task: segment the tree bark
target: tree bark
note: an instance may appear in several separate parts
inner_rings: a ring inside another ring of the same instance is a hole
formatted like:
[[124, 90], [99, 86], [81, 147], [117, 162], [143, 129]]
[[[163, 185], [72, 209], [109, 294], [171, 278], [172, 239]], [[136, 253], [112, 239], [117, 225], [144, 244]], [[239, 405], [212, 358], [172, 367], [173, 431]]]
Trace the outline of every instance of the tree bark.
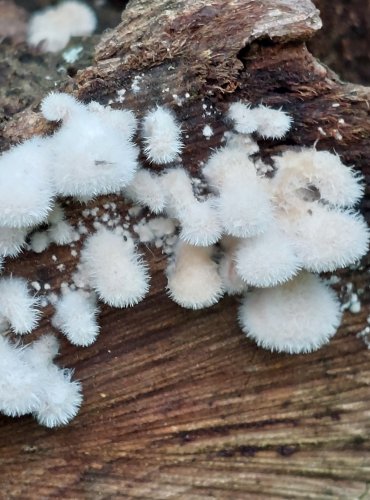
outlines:
[[[165, 258], [160, 251], [146, 250], [152, 277], [151, 294], [132, 310], [101, 309], [101, 334], [93, 347], [76, 349], [62, 339], [61, 365], [75, 367], [75, 377], [83, 381], [85, 402], [77, 418], [64, 429], [48, 430], [39, 426], [30, 418], [12, 419], [0, 417], [0, 474], [4, 498], [146, 498], [150, 499], [341, 498], [367, 498], [370, 467], [368, 403], [370, 376], [369, 354], [364, 341], [355, 335], [365, 328], [370, 311], [369, 257], [356, 269], [339, 272], [338, 293], [344, 296], [350, 287], [359, 294], [362, 304], [360, 314], [345, 312], [342, 326], [331, 343], [313, 354], [294, 356], [267, 353], [245, 338], [237, 325], [237, 301], [226, 297], [217, 306], [197, 312], [182, 309], [165, 297]], [[183, 164], [195, 175], [213, 148], [220, 146], [227, 125], [222, 118], [229, 103], [239, 99], [285, 108], [294, 118], [294, 128], [283, 141], [259, 141], [265, 158], [289, 145], [304, 145], [337, 151], [347, 164], [356, 166], [368, 181], [370, 151], [369, 88], [343, 82], [309, 53], [305, 43], [320, 26], [318, 12], [309, 0], [215, 0], [211, 1], [132, 0], [123, 12], [121, 25], [102, 37], [96, 48], [94, 64], [59, 82], [59, 86], [86, 101], [93, 100], [134, 110], [139, 117], [156, 104], [169, 104], [183, 125], [185, 141]], [[7, 265], [6, 270], [49, 285], [57, 292], [78, 263], [66, 247], [53, 247], [39, 257], [29, 251]], [[33, 98], [4, 122], [2, 142], [3, 148], [32, 134], [50, 132], [52, 128], [36, 113], [41, 91], [36, 92]], [[68, 218], [75, 222], [81, 218], [81, 205], [71, 202], [65, 206]], [[123, 214], [128, 209], [122, 200], [112, 196], [99, 200], [99, 206], [114, 200]], [[52, 307], [48, 307], [38, 334], [48, 331]], [[208, 123], [215, 134], [207, 141], [201, 132]], [[67, 267], [63, 273], [58, 272], [53, 256]], [[361, 208], [369, 216], [369, 198], [365, 198]], [[117, 91], [125, 89], [123, 104], [117, 101]]]

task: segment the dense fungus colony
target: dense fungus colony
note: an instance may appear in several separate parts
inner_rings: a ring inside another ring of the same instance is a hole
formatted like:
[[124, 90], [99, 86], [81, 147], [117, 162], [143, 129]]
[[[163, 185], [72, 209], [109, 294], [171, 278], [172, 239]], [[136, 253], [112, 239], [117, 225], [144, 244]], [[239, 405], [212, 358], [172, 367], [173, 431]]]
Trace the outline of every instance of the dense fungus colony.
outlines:
[[[223, 146], [213, 152], [202, 168], [202, 181], [192, 178], [182, 166], [179, 156], [182, 149], [181, 130], [172, 112], [163, 107], [154, 108], [143, 119], [138, 140], [149, 162], [166, 166], [157, 174], [138, 165], [139, 147], [133, 141], [137, 128], [137, 118], [129, 111], [114, 110], [94, 102], [85, 105], [66, 94], [52, 93], [42, 101], [41, 111], [46, 119], [61, 122], [60, 128], [51, 136], [34, 138], [4, 153], [0, 160], [0, 251], [2, 268], [6, 258], [17, 256], [24, 247], [42, 253], [52, 242], [64, 246], [84, 237], [80, 259], [70, 287], [66, 282], [52, 302], [55, 310], [52, 322], [75, 346], [89, 346], [99, 335], [98, 315], [100, 301], [116, 308], [132, 307], [144, 298], [149, 288], [149, 271], [132, 235], [119, 225], [97, 224], [93, 234], [83, 226], [71, 226], [57, 198], [71, 196], [84, 203], [100, 195], [118, 194], [160, 216], [135, 228], [142, 243], [164, 234], [170, 235], [172, 245], [167, 269], [168, 295], [183, 308], [199, 309], [213, 305], [226, 293], [241, 296], [239, 322], [245, 334], [267, 349], [291, 353], [308, 352], [318, 348], [332, 337], [340, 324], [341, 308], [334, 292], [315, 273], [334, 270], [354, 263], [366, 253], [368, 245], [368, 229], [363, 218], [354, 208], [364, 192], [360, 177], [335, 154], [310, 148], [289, 148], [273, 159], [273, 167], [264, 164], [258, 156], [259, 148], [251, 134], [271, 139], [281, 139], [290, 129], [291, 119], [286, 113], [263, 106], [253, 107], [240, 102], [230, 105], [227, 118], [233, 129], [226, 134]], [[0, 278], [0, 410], [7, 415], [33, 414], [41, 424], [51, 427], [67, 423], [77, 413], [82, 397], [79, 383], [71, 380], [71, 372], [57, 367], [53, 361], [58, 352], [57, 339], [49, 334], [28, 345], [21, 345], [15, 338], [30, 332], [36, 327], [40, 316], [38, 300], [31, 294], [29, 284], [21, 278], [10, 276]], [[203, 193], [194, 188], [203, 182]]]

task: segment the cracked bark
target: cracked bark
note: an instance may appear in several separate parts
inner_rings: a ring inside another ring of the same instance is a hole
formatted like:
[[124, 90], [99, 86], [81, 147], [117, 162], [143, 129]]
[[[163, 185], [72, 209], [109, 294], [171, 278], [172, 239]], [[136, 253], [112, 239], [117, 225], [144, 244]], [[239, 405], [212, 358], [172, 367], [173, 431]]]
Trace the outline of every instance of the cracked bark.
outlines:
[[[4, 498], [190, 498], [366, 498], [370, 464], [368, 407], [369, 389], [369, 353], [356, 333], [365, 327], [369, 310], [368, 258], [358, 270], [340, 272], [339, 293], [350, 281], [356, 290], [363, 289], [361, 314], [345, 313], [342, 327], [330, 344], [314, 354], [298, 356], [276, 355], [262, 350], [243, 337], [236, 323], [236, 300], [225, 299], [211, 309], [195, 312], [180, 309], [165, 296], [164, 256], [147, 251], [153, 279], [149, 298], [131, 310], [120, 311], [103, 307], [100, 319], [102, 330], [97, 343], [87, 349], [74, 349], [63, 340], [61, 364], [74, 367], [84, 386], [85, 402], [79, 415], [67, 428], [50, 431], [39, 427], [29, 417], [16, 420], [0, 417], [0, 468]], [[282, 107], [294, 116], [294, 128], [283, 141], [260, 141], [265, 157], [290, 145], [311, 145], [318, 140], [318, 148], [335, 150], [369, 179], [369, 88], [343, 82], [309, 53], [305, 44], [320, 26], [317, 9], [307, 0], [249, 1], [206, 1], [138, 0], [129, 2], [118, 28], [104, 35], [96, 47], [94, 64], [78, 71], [73, 78], [56, 74], [58, 85], [86, 101], [94, 99], [104, 103], [116, 96], [116, 90], [127, 88], [123, 107], [131, 108], [140, 116], [157, 102], [173, 106], [185, 130], [184, 165], [194, 173], [212, 148], [218, 146], [227, 127], [222, 117], [230, 101], [240, 99]], [[7, 264], [7, 270], [37, 281], [48, 282], [56, 292], [77, 265], [68, 248], [53, 247], [40, 257], [28, 252]], [[33, 86], [27, 98], [8, 99], [4, 114], [2, 148], [25, 137], [52, 130], [37, 114], [37, 105], [46, 89]], [[76, 221], [82, 208], [72, 203], [66, 207], [68, 217]], [[63, 276], [52, 263], [51, 254], [67, 266]], [[201, 133], [206, 122], [215, 132], [208, 142]], [[38, 334], [49, 330], [48, 317], [53, 312], [49, 307]], [[214, 106], [216, 113], [204, 117], [203, 104]], [[139, 75], [140, 93], [132, 92], [131, 83]], [[100, 201], [115, 200], [124, 212], [124, 203], [111, 196]], [[368, 217], [368, 196], [361, 206]], [[23, 66], [13, 68], [16, 77]], [[39, 64], [45, 69], [46, 55]], [[182, 107], [174, 95], [183, 98]]]

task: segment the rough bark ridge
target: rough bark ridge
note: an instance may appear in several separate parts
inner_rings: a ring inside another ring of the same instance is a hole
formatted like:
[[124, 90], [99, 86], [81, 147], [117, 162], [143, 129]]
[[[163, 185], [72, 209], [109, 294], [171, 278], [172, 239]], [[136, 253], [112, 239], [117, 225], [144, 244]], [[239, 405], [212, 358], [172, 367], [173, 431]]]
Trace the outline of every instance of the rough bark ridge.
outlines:
[[[84, 384], [85, 402], [80, 414], [67, 428], [51, 431], [39, 427], [29, 418], [14, 420], [1, 417], [0, 440], [2, 491], [5, 498], [164, 498], [209, 499], [282, 498], [367, 498], [370, 462], [368, 405], [370, 376], [369, 353], [356, 333], [364, 328], [369, 311], [368, 260], [356, 270], [342, 273], [338, 291], [344, 295], [350, 281], [362, 300], [360, 315], [345, 314], [342, 328], [330, 344], [314, 354], [293, 357], [265, 352], [244, 338], [236, 323], [236, 302], [228, 298], [209, 310], [193, 312], [180, 309], [165, 297], [164, 256], [147, 251], [153, 278], [150, 296], [133, 310], [119, 311], [103, 307], [100, 319], [103, 328], [98, 341], [89, 349], [74, 349], [64, 341], [60, 363], [76, 367], [76, 375]], [[294, 116], [294, 127], [286, 140], [279, 142], [262, 141], [260, 145], [266, 156], [288, 145], [312, 145], [317, 139], [319, 148], [335, 150], [369, 177], [369, 88], [342, 83], [306, 50], [305, 41], [321, 26], [317, 11], [308, 0], [251, 1], [246, 0], [130, 1], [117, 28], [103, 37], [96, 49], [96, 62], [65, 83], [63, 87], [86, 100], [94, 99], [133, 109], [139, 116], [158, 102], [172, 105], [183, 124], [185, 140], [184, 165], [195, 173], [211, 148], [219, 145], [226, 126], [221, 117], [229, 102], [241, 98], [283, 107]], [[77, 263], [67, 248], [55, 247], [36, 259], [30, 252], [8, 265], [6, 270], [59, 287]], [[35, 131], [29, 117], [36, 118], [38, 131], [49, 130], [44, 121], [35, 115], [36, 100], [4, 126], [4, 145]], [[66, 207], [68, 217], [77, 221], [82, 207], [72, 203]], [[53, 253], [67, 267], [62, 277], [50, 260]], [[207, 122], [216, 133], [206, 142], [201, 130]], [[125, 88], [124, 104], [118, 103], [116, 91]], [[39, 332], [50, 329], [46, 317]], [[369, 216], [369, 200], [364, 200], [363, 208]]]

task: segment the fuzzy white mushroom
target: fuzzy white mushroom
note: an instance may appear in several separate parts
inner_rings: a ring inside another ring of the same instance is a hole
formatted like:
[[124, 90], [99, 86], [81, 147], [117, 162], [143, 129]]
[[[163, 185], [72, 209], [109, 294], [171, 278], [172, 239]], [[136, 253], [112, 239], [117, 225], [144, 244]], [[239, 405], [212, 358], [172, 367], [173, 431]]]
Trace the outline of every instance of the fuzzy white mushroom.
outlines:
[[65, 369], [63, 371], [52, 364], [47, 371], [47, 378], [40, 397], [40, 401], [36, 410], [34, 413], [37, 420], [41, 425], [52, 428], [65, 425], [71, 421], [77, 414], [82, 402], [81, 385], [78, 381], [73, 381], [72, 378], [73, 371]]
[[291, 279], [296, 275], [300, 268], [300, 261], [295, 252], [294, 246], [287, 236], [278, 227], [274, 226], [262, 235], [255, 236], [241, 241], [235, 252], [236, 272], [249, 285], [259, 287], [272, 287], [283, 283]]
[[223, 293], [222, 282], [218, 272], [217, 265], [212, 259], [213, 247], [197, 247], [189, 245], [180, 241], [175, 250], [175, 257], [173, 262], [171, 262], [167, 269], [167, 276], [168, 282], [167, 286], [170, 297], [182, 307], [193, 309], [199, 309], [211, 306], [217, 302], [221, 297]]
[[[64, 120], [60, 129], [48, 140], [53, 156], [53, 180], [58, 194], [65, 196], [72, 196], [89, 199], [101, 194], [106, 194], [119, 191], [132, 181], [137, 165], [138, 150], [128, 139], [124, 138], [114, 126], [99, 118], [99, 114], [88, 111], [87, 107], [73, 100], [70, 108], [68, 99], [66, 105], [68, 119]], [[65, 100], [64, 94], [55, 93], [48, 96], [48, 116], [53, 115], [52, 111], [53, 105], [58, 110], [60, 106], [59, 99]]]
[[66, 121], [72, 118], [79, 113], [84, 113], [85, 105], [73, 96], [64, 92], [51, 91], [45, 96], [41, 102], [41, 112], [46, 120], [53, 121]]
[[50, 174], [52, 162], [47, 140], [37, 137], [24, 142], [24, 143], [9, 150], [0, 157], [0, 226], [4, 227], [21, 228], [38, 224], [45, 220], [52, 206], [54, 191], [51, 181]]
[[64, 220], [62, 220], [52, 225], [47, 229], [49, 240], [58, 245], [65, 245], [69, 244], [79, 238], [78, 234], [70, 223]]
[[247, 295], [239, 310], [239, 319], [242, 330], [262, 347], [275, 351], [291, 353], [303, 353], [316, 350], [329, 341], [339, 326], [341, 318], [340, 304], [333, 290], [326, 286], [317, 276], [306, 273], [302, 273], [292, 280], [278, 287], [254, 290]]
[[222, 233], [222, 229], [217, 210], [217, 206], [214, 198], [209, 198], [204, 201], [200, 202], [196, 200], [191, 204], [178, 213], [178, 217], [181, 223], [180, 239], [191, 245], [202, 246], [208, 246], [217, 242], [220, 238]]
[[190, 176], [185, 169], [179, 167], [179, 168], [167, 169], [160, 178], [162, 187], [166, 197], [166, 210], [174, 217], [196, 201], [194, 195]]
[[148, 159], [154, 163], [161, 164], [166, 164], [174, 161], [180, 152], [183, 146], [181, 138], [181, 130], [172, 112], [162, 107], [158, 107], [146, 114], [143, 120], [142, 127], [142, 134], [144, 141], [145, 147], [144, 151]]
[[190, 245], [208, 246], [217, 242], [221, 236], [222, 229], [215, 205], [215, 201], [212, 197], [204, 201], [198, 201], [194, 196], [190, 177], [184, 169], [180, 168], [174, 168], [165, 172], [161, 178], [162, 187], [166, 195], [166, 211], [169, 216], [178, 219], [181, 225], [180, 238]]
[[242, 134], [250, 134], [256, 131], [258, 126], [255, 116], [254, 110], [252, 109], [250, 104], [241, 102], [236, 102], [231, 104], [229, 108], [228, 115], [229, 119], [234, 123], [234, 129], [238, 132]]
[[28, 43], [32, 46], [39, 46], [43, 52], [56, 52], [63, 49], [68, 43], [71, 36], [82, 36], [89, 35], [95, 30], [97, 23], [96, 15], [92, 9], [87, 5], [78, 1], [70, 0], [62, 2], [56, 6], [48, 7], [40, 11], [35, 12], [30, 19], [28, 27]]
[[257, 176], [253, 163], [248, 157], [242, 147], [231, 147], [227, 146], [215, 152], [203, 168], [203, 174], [213, 189], [218, 192], [217, 205], [218, 214], [225, 233], [231, 236], [243, 238], [263, 233], [272, 222], [273, 214], [268, 192], [262, 179]]
[[37, 325], [39, 317], [39, 312], [36, 307], [38, 303], [37, 298], [30, 295], [26, 280], [16, 277], [5, 277], [0, 279], [0, 313], [9, 323], [15, 334], [25, 334], [31, 332]]
[[235, 237], [245, 238], [250, 237], [264, 233], [273, 222], [272, 208], [267, 194], [262, 185], [255, 175], [248, 178], [242, 178], [238, 181], [237, 176], [228, 178], [224, 184], [218, 199], [218, 213], [225, 233]]
[[107, 229], [101, 228], [94, 234], [86, 238], [85, 245], [81, 254], [82, 262], [86, 269], [91, 285], [96, 291], [100, 299], [113, 307], [126, 307], [134, 305], [143, 299], [149, 288], [149, 278], [147, 267], [144, 263], [142, 257], [136, 251], [133, 241], [130, 239], [126, 241], [119, 235]]
[[162, 212], [164, 209], [166, 201], [166, 196], [159, 176], [145, 169], [139, 169], [136, 173], [132, 181], [124, 190], [124, 194], [129, 197], [132, 201], [148, 207], [150, 211], [156, 214]]
[[304, 268], [310, 271], [317, 272], [332, 271], [355, 263], [368, 251], [369, 243], [369, 229], [362, 215], [358, 213], [350, 211], [329, 210], [327, 207], [315, 204], [310, 204], [306, 211], [298, 217], [290, 218], [288, 216], [280, 218], [282, 226], [294, 245], [296, 253]]
[[[55, 243], [58, 245], [66, 245], [70, 243], [79, 239], [79, 234], [69, 222], [65, 220], [65, 215], [64, 211], [62, 207], [59, 203], [55, 203], [53, 208], [48, 217], [49, 227], [45, 236], [45, 245], [46, 243], [46, 237], [49, 242]], [[36, 247], [38, 242], [41, 246], [43, 242], [41, 236], [39, 236], [36, 242]]]
[[291, 128], [292, 120], [291, 116], [282, 110], [278, 110], [262, 105], [261, 105], [253, 109], [253, 115], [257, 125], [256, 129], [258, 134], [264, 138], [279, 139], [285, 136], [290, 129]]
[[251, 177], [253, 177], [254, 165], [240, 140], [234, 139], [224, 147], [220, 148], [213, 153], [203, 167], [202, 172], [209, 185], [215, 192], [219, 193], [223, 186], [227, 178], [238, 176], [239, 174], [244, 175], [243, 172], [249, 173]]
[[30, 228], [19, 227], [15, 228], [5, 227], [0, 227], [0, 257], [16, 257], [22, 250], [26, 244], [26, 238]]
[[341, 207], [351, 207], [355, 205], [363, 195], [364, 187], [361, 181], [361, 176], [351, 168], [344, 165], [341, 161], [339, 156], [326, 151], [318, 151], [314, 148], [303, 148], [300, 150], [287, 150], [280, 156], [273, 157], [277, 168], [276, 174], [272, 181], [273, 186], [278, 195], [288, 201], [300, 194], [299, 190], [314, 186], [318, 191], [320, 198], [334, 206]]
[[47, 231], [36, 231], [31, 235], [30, 240], [30, 244], [31, 250], [35, 252], [36, 253], [41, 253], [48, 248], [48, 247], [50, 243], [50, 239]]
[[56, 312], [53, 318], [53, 324], [63, 332], [72, 344], [80, 346], [88, 346], [94, 342], [99, 332], [99, 326], [96, 317], [98, 313], [98, 309], [96, 303], [95, 298], [80, 291], [69, 291], [60, 297], [56, 305]]

